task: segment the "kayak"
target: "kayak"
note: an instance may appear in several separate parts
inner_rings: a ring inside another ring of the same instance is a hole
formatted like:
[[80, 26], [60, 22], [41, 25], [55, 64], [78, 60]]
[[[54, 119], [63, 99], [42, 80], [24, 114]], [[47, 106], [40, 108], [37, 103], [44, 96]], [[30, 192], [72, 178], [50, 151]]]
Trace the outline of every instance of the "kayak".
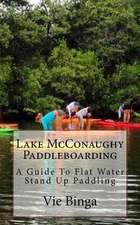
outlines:
[[140, 123], [132, 123], [118, 122], [111, 120], [100, 120], [96, 122], [96, 124], [104, 127], [106, 127], [110, 128], [108, 127], [112, 128], [110, 127], [119, 128], [130, 128], [134, 129], [132, 128], [136, 129], [140, 129]]
[[0, 133], [4, 133], [13, 132], [13, 131], [18, 129], [15, 128], [0, 128]]
[[5, 129], [8, 128], [6, 129], [11, 128], [17, 128], [18, 126], [18, 124], [16, 123], [12, 124], [4, 123], [0, 123], [0, 130], [1, 128]]

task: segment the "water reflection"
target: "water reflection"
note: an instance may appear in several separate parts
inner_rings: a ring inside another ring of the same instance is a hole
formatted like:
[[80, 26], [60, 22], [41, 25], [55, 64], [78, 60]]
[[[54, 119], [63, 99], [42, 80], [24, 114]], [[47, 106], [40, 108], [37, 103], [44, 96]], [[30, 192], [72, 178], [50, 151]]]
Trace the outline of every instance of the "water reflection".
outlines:
[[12, 173], [13, 167], [12, 169], [13, 159], [12, 150], [10, 147], [11, 136], [6, 136], [0, 137], [0, 225], [7, 225], [11, 224], [15, 225], [22, 224], [27, 225], [25, 224], [42, 225], [46, 224], [49, 225], [79, 225], [117, 225], [136, 225], [140, 224], [140, 154], [139, 150], [140, 136], [140, 130], [128, 130], [127, 134], [128, 152], [128, 211], [128, 218], [93, 218], [95, 217], [87, 218], [52, 218], [48, 219], [44, 218], [33, 218], [29, 219], [25, 218], [15, 218], [12, 216], [13, 212], [12, 203], [13, 205], [13, 199], [12, 192], [13, 188], [12, 177]]

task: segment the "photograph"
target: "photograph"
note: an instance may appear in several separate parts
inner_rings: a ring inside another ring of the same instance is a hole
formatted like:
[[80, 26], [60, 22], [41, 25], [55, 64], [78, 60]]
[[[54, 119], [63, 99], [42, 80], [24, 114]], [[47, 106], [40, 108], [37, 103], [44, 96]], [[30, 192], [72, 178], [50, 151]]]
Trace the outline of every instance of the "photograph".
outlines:
[[140, 94], [140, 0], [0, 0], [0, 225], [140, 225]]

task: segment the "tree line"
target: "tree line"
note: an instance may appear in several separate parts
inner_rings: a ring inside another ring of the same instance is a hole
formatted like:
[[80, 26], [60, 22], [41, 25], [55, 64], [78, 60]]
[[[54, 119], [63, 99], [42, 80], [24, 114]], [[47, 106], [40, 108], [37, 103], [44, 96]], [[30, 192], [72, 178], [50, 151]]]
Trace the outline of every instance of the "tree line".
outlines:
[[1, 0], [0, 7], [0, 103], [1, 107], [22, 112], [24, 111], [43, 112], [52, 110], [56, 108], [63, 108], [66, 104], [72, 100], [77, 100], [84, 106], [90, 105], [97, 114], [106, 114], [117, 109], [120, 103], [124, 102], [129, 102], [135, 97], [140, 95], [140, 0], [71, 0], [65, 1], [55, 0], [42, 0], [38, 6], [32, 6], [25, 0]]

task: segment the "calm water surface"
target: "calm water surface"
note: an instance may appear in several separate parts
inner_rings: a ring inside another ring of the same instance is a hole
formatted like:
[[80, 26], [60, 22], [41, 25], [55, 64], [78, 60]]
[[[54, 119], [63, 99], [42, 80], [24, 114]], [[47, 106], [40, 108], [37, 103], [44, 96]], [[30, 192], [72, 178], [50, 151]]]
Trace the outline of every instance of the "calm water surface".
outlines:
[[[92, 225], [90, 224], [97, 225], [140, 225], [140, 130], [127, 130], [128, 155], [127, 153], [128, 159], [128, 218], [98, 218], [99, 219], [93, 218], [59, 218], [45, 219], [47, 218], [35, 219], [15, 218], [12, 216], [13, 210], [13, 197], [12, 193], [13, 187], [12, 175], [13, 165], [13, 157], [12, 150], [10, 146], [10, 141], [12, 138], [12, 136], [5, 136], [0, 135], [0, 225], [7, 225], [11, 224], [16, 225], [21, 224], [44, 225], [42, 224], [51, 225]], [[34, 124], [30, 123], [25, 123], [20, 126], [23, 129], [38, 129], [38, 126], [34, 127]]]

